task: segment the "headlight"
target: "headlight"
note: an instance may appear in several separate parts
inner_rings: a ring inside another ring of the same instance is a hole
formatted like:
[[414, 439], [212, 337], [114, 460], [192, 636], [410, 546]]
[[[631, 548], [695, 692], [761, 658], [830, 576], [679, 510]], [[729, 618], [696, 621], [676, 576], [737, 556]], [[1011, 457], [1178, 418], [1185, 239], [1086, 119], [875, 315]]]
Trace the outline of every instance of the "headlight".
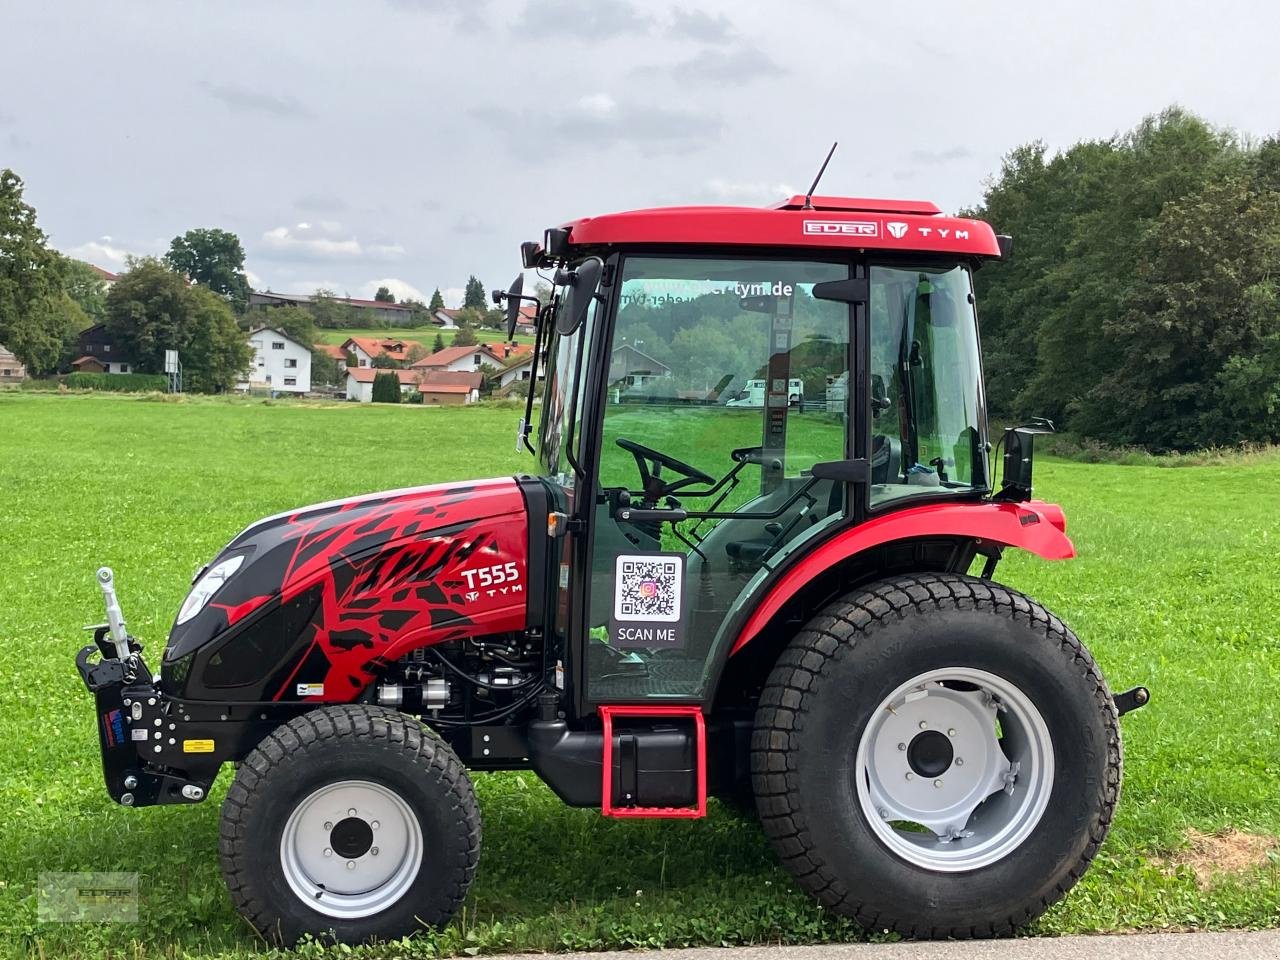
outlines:
[[196, 615], [222, 586], [239, 568], [244, 560], [244, 555], [240, 554], [229, 558], [209, 568], [196, 582], [182, 605], [176, 620], [177, 625], [184, 624]]

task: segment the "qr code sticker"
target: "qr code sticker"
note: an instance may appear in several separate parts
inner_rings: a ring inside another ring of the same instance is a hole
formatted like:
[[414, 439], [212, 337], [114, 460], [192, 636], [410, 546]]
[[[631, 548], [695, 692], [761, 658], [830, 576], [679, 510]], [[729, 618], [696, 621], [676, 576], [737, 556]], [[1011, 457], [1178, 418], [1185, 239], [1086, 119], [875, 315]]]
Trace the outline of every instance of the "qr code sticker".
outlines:
[[645, 621], [676, 622], [680, 621], [684, 556], [678, 555], [664, 555], [618, 556], [616, 563], [614, 618], [618, 621]]

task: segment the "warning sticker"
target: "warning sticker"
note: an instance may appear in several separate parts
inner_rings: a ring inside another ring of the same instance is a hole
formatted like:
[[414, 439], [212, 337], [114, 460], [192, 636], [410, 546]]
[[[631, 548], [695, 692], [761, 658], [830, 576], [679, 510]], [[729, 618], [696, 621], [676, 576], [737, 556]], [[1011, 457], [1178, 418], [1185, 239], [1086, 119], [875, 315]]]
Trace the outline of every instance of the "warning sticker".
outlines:
[[622, 648], [678, 649], [684, 646], [683, 601], [684, 555], [677, 553], [659, 553], [640, 555], [621, 555], [616, 558], [612, 634], [615, 647]]
[[324, 683], [298, 683], [296, 686], [296, 695], [299, 697], [323, 696], [324, 692]]
[[215, 741], [211, 739], [184, 739], [182, 747], [184, 753], [210, 753], [214, 752], [215, 746]]

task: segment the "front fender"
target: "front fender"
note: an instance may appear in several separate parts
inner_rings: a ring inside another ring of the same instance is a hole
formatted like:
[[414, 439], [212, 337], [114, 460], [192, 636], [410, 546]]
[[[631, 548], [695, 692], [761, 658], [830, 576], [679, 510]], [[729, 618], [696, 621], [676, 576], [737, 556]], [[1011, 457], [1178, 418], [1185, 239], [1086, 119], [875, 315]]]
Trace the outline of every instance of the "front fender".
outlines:
[[762, 599], [738, 635], [730, 651], [731, 657], [753, 639], [779, 610], [815, 576], [849, 557], [889, 542], [941, 536], [960, 537], [1024, 549], [1051, 561], [1075, 557], [1074, 546], [1065, 533], [1066, 523], [1062, 508], [1039, 500], [1024, 503], [991, 502], [927, 504], [882, 515], [841, 533], [821, 544], [783, 574]]

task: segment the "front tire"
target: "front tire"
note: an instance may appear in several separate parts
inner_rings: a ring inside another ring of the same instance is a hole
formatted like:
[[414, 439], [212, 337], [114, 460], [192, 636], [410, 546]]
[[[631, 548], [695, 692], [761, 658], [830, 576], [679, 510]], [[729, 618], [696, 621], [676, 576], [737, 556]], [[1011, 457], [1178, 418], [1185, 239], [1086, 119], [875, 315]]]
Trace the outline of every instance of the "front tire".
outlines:
[[1006, 935], [1040, 915], [1078, 881], [1107, 834], [1121, 783], [1121, 750], [1116, 709], [1097, 666], [1072, 632], [1032, 600], [988, 581], [953, 574], [919, 574], [876, 583], [829, 605], [806, 625], [781, 655], [760, 698], [752, 741], [753, 784], [763, 827], [779, 857], [803, 887], [828, 908], [871, 927], [921, 939]]
[[424, 926], [441, 926], [451, 918], [465, 896], [474, 874], [480, 843], [480, 815], [468, 775], [453, 751], [434, 733], [411, 718], [391, 710], [363, 705], [334, 705], [312, 710], [277, 728], [241, 762], [223, 805], [220, 850], [224, 877], [234, 905], [267, 940], [291, 945], [305, 934], [348, 943], [403, 937]]

